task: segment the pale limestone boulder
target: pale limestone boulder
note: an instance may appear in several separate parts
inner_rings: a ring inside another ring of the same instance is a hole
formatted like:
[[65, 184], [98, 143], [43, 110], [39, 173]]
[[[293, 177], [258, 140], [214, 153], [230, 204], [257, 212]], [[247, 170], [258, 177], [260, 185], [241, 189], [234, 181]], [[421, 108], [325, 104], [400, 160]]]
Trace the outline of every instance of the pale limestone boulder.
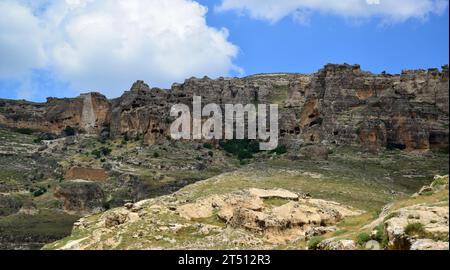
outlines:
[[449, 243], [447, 242], [439, 241], [435, 241], [431, 239], [418, 239], [412, 244], [410, 249], [413, 250], [449, 250]]
[[357, 247], [356, 243], [352, 240], [338, 240], [334, 238], [324, 240], [318, 244], [317, 249], [322, 250], [355, 250], [358, 248]]

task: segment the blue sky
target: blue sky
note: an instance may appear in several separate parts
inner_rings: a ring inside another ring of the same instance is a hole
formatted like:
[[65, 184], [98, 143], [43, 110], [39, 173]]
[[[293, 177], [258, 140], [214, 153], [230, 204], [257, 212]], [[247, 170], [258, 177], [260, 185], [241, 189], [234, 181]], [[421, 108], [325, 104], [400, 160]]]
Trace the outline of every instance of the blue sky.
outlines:
[[[115, 98], [129, 87], [135, 79], [144, 79], [153, 86], [164, 87], [192, 76], [240, 76], [258, 73], [283, 72], [312, 73], [327, 63], [358, 63], [365, 71], [399, 73], [403, 69], [439, 67], [449, 62], [448, 0], [401, 0], [385, 4], [382, 0], [357, 0], [358, 5], [337, 5], [323, 0], [319, 0], [312, 4], [304, 4], [315, 1], [287, 0], [258, 2], [253, 0], [221, 0], [211, 1], [167, 0], [166, 5], [154, 0], [129, 0], [130, 6], [120, 6], [118, 0], [66, 0], [65, 4], [49, 4], [48, 0], [28, 1], [0, 0], [0, 61], [0, 98], [23, 98], [35, 101], [42, 101], [49, 96], [64, 97], [94, 90]], [[65, 18], [57, 23], [52, 15], [57, 11]], [[125, 14], [118, 19], [117, 14]]]
[[[247, 74], [284, 71], [307, 73], [314, 72], [327, 63], [356, 63], [361, 64], [362, 68], [374, 72], [387, 71], [393, 73], [400, 73], [402, 69], [438, 67], [448, 63], [449, 53], [449, 20], [448, 10], [441, 16], [431, 16], [425, 21], [414, 19], [401, 23], [389, 25], [381, 25], [377, 19], [362, 23], [349, 22], [341, 17], [314, 15], [309, 25], [301, 25], [288, 16], [274, 24], [261, 20], [256, 20], [230, 12], [225, 13], [209, 12], [207, 16], [209, 24], [217, 27], [226, 26], [230, 32], [230, 41], [239, 45], [241, 51], [235, 63], [244, 68]], [[211, 1], [201, 0], [199, 2], [214, 10], [214, 5]]]

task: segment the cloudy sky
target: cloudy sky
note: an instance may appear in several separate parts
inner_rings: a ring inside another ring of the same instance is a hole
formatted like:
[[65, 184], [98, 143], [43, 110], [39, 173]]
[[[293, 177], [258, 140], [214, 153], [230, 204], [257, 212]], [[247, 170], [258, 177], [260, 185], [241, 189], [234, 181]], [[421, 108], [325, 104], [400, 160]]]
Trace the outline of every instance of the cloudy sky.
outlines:
[[99, 91], [110, 97], [117, 97], [137, 79], [143, 79], [152, 86], [168, 87], [174, 82], [180, 82], [189, 77], [243, 76], [257, 73], [280, 72], [314, 72], [327, 63], [360, 63], [365, 70], [376, 72], [386, 71], [397, 74], [403, 69], [438, 67], [448, 63], [449, 38], [448, 33], [449, 0], [204, 0], [0, 0], [0, 98], [25, 99], [42, 102], [47, 96], [64, 97], [91, 91]]

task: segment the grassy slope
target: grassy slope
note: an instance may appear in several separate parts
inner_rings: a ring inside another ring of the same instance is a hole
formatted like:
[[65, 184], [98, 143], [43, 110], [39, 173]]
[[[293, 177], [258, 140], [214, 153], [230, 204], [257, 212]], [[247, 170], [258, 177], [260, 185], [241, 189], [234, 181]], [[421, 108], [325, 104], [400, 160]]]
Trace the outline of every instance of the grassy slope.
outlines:
[[[283, 188], [294, 191], [310, 193], [313, 197], [331, 200], [366, 210], [365, 214], [347, 219], [340, 223], [337, 231], [326, 236], [339, 236], [345, 238], [356, 238], [362, 226], [375, 219], [383, 206], [390, 202], [405, 199], [423, 185], [430, 183], [435, 174], [448, 174], [448, 156], [436, 154], [425, 157], [410, 155], [399, 152], [388, 152], [380, 156], [369, 156], [362, 158], [360, 153], [350, 148], [343, 148], [336, 151], [328, 161], [292, 161], [282, 158], [251, 164], [237, 171], [223, 174], [185, 187], [177, 193], [177, 200], [183, 200], [192, 201], [215, 194], [222, 194], [251, 187], [266, 188]], [[188, 229], [173, 233], [169, 232], [153, 231], [155, 221], [166, 223], [181, 223], [193, 225], [199, 222], [214, 225], [220, 225], [215, 216], [206, 220], [186, 222], [173, 212], [161, 214], [155, 214], [134, 223], [119, 235], [115, 232], [106, 233], [101, 240], [90, 248], [110, 248], [106, 243], [112, 240], [120, 242], [118, 249], [167, 248], [173, 248], [174, 244], [155, 238], [159, 237], [175, 239], [177, 246], [205, 247], [205, 243], [213, 243], [211, 248], [224, 249], [235, 248], [235, 246], [224, 246], [215, 240], [214, 235], [201, 236]], [[89, 236], [92, 231], [78, 230], [70, 237], [47, 246], [50, 249], [61, 247], [70, 240], [81, 239]], [[303, 240], [276, 248], [303, 248], [307, 245]], [[282, 203], [278, 201], [267, 201], [266, 204], [275, 205]], [[142, 236], [134, 236], [139, 230], [147, 232]], [[96, 220], [99, 216], [92, 216], [91, 220]]]
[[18, 247], [22, 248], [27, 247], [32, 248], [41, 246], [45, 243], [59, 239], [66, 236], [71, 232], [73, 223], [80, 217], [77, 216], [69, 215], [62, 212], [58, 212], [49, 210], [41, 210], [34, 215], [31, 215], [19, 213], [0, 218], [0, 249], [5, 248]]

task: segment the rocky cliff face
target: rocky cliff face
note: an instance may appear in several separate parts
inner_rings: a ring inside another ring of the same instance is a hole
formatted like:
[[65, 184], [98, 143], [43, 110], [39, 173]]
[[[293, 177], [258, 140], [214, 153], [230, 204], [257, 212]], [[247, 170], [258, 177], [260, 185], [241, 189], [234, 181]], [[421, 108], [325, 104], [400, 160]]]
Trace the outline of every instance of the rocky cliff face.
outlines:
[[0, 100], [0, 124], [9, 127], [25, 127], [47, 132], [59, 133], [68, 126], [90, 133], [99, 133], [105, 128], [109, 128], [112, 136], [126, 136], [130, 138], [141, 138], [148, 144], [158, 144], [167, 140], [172, 119], [169, 115], [171, 106], [177, 103], [191, 104], [193, 95], [203, 96], [203, 103], [234, 104], [276, 103], [280, 105], [280, 132], [282, 143], [293, 149], [305, 144], [356, 144], [374, 152], [387, 147], [410, 150], [426, 150], [436, 148], [448, 148], [449, 95], [448, 72], [448, 64], [441, 69], [403, 71], [401, 75], [377, 74], [362, 71], [358, 65], [338, 65], [330, 64], [312, 75], [292, 74], [274, 74], [258, 75], [242, 78], [221, 78], [213, 80], [206, 77], [201, 79], [192, 78], [187, 80], [182, 84], [174, 84], [170, 90], [151, 88], [142, 81], [138, 81], [119, 98], [110, 101], [98, 93], [91, 93], [72, 99], [50, 99], [45, 103], [39, 104], [20, 101]]
[[0, 100], [0, 124], [12, 128], [27, 128], [43, 132], [58, 134], [68, 127], [74, 128], [84, 132], [94, 133], [99, 132], [105, 127], [109, 126], [109, 120], [111, 108], [110, 103], [105, 96], [98, 93], [83, 94], [76, 98], [56, 99], [58, 98], [48, 98], [46, 103], [36, 103], [24, 101]]

